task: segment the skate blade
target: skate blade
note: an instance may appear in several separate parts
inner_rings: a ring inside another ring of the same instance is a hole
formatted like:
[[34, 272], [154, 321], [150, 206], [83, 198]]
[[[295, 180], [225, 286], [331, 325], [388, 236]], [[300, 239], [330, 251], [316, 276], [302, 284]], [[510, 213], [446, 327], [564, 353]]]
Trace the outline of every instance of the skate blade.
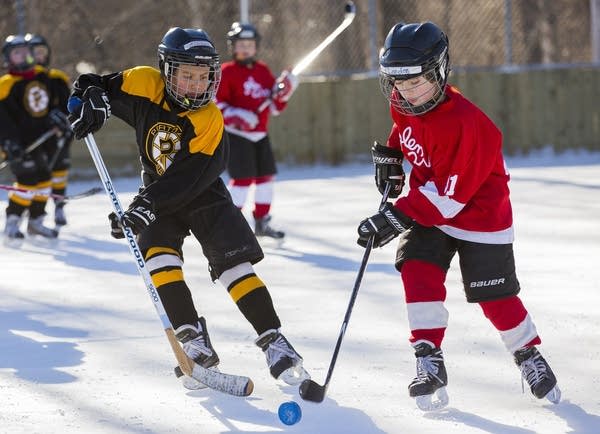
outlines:
[[[183, 387], [189, 390], [195, 391], [196, 390], [201, 390], [207, 388], [208, 386], [192, 377], [186, 376], [188, 375], [183, 375], [182, 377], [181, 375], [181, 380]], [[218, 372], [220, 372], [218, 368], [219, 367], [212, 367], [208, 369]]]
[[311, 378], [309, 373], [300, 365], [298, 366], [294, 366], [287, 369], [281, 373], [278, 379], [282, 380], [287, 384], [291, 386], [295, 386], [301, 384], [304, 380], [308, 380]]
[[560, 402], [561, 398], [561, 392], [557, 385], [547, 393], [545, 397], [547, 400], [554, 404], [558, 404]]
[[414, 397], [418, 408], [423, 411], [434, 411], [439, 410], [447, 406], [449, 402], [449, 398], [445, 387], [444, 387], [437, 390], [434, 394], [429, 395], [425, 395]]

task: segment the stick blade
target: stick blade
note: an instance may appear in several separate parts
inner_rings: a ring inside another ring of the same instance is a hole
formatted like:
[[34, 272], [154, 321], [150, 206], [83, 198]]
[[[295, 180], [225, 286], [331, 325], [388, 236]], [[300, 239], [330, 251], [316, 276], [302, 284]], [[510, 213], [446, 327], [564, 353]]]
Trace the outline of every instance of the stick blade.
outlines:
[[299, 388], [299, 393], [302, 399], [313, 402], [319, 403], [323, 401], [325, 396], [326, 390], [326, 386], [321, 386], [314, 381], [309, 379], [302, 382]]

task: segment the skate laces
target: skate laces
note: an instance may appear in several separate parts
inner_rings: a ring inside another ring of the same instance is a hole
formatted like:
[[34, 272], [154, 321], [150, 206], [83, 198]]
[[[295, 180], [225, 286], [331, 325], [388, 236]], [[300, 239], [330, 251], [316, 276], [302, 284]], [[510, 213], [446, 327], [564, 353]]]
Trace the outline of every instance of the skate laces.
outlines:
[[415, 379], [415, 383], [424, 383], [428, 381], [430, 375], [443, 384], [445, 382], [437, 375], [439, 371], [439, 367], [438, 363], [443, 362], [443, 358], [434, 354], [428, 355], [417, 357], [416, 364], [417, 371], [417, 375]]
[[283, 357], [287, 356], [295, 362], [299, 361], [299, 356], [291, 347], [285, 338], [279, 333], [277, 337], [273, 342], [269, 343], [269, 345], [266, 350], [267, 359], [268, 359], [270, 368], [272, 366]]
[[540, 353], [536, 353], [529, 358], [525, 360], [520, 364], [521, 376], [521, 382], [523, 393], [524, 391], [524, 379], [530, 387], [534, 387], [546, 378], [547, 366]]

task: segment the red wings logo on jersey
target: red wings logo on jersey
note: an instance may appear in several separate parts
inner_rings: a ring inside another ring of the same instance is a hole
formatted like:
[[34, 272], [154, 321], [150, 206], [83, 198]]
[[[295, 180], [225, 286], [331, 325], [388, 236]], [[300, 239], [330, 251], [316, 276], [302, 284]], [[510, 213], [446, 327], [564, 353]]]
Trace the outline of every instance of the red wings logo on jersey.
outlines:
[[48, 114], [49, 101], [49, 97], [47, 89], [43, 83], [36, 81], [31, 81], [26, 87], [24, 93], [24, 103], [26, 109], [32, 117], [42, 117]]
[[161, 177], [172, 163], [178, 151], [181, 150], [181, 139], [182, 129], [177, 125], [168, 124], [163, 122], [159, 122], [151, 127], [147, 135], [146, 146], [146, 152], [149, 159], [154, 162], [156, 171]]
[[243, 83], [244, 95], [249, 96], [256, 99], [266, 98], [266, 97], [270, 96], [271, 90], [263, 87], [260, 83], [256, 82], [252, 76], [251, 76]]
[[431, 167], [431, 163], [429, 159], [430, 158], [426, 158], [424, 150], [421, 144], [417, 143], [416, 139], [412, 138], [412, 128], [408, 125], [402, 132], [399, 136], [400, 143], [405, 150], [404, 154], [410, 161], [413, 165], [420, 166]]

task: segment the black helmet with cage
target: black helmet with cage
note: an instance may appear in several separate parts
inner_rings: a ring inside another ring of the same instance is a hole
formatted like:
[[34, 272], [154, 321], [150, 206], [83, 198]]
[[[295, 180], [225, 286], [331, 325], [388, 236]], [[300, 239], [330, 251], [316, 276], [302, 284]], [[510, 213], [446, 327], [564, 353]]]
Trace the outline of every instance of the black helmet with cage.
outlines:
[[50, 62], [50, 56], [51, 52], [50, 47], [47, 41], [43, 36], [36, 34], [29, 33], [25, 35], [25, 38], [28, 42], [32, 48], [33, 55], [36, 63], [44, 67], [48, 67]]
[[[2, 52], [4, 60], [4, 65], [9, 71], [20, 72], [24, 72], [30, 70], [36, 65], [31, 51], [31, 47], [24, 35], [8, 35], [5, 40], [2, 47]], [[17, 56], [11, 55], [14, 49], [26, 47], [28, 51], [21, 55]]]
[[[251, 40], [255, 41], [257, 51], [261, 37], [256, 28], [256, 27], [249, 23], [245, 23], [233, 22], [231, 28], [227, 34], [227, 43], [229, 52], [233, 58], [234, 56], [234, 50], [235, 42], [239, 40]], [[251, 63], [255, 61], [254, 57], [245, 59], [243, 63]]]
[[[444, 92], [450, 70], [448, 49], [449, 45], [448, 38], [438, 26], [431, 22], [409, 24], [399, 23], [392, 27], [386, 38], [380, 54], [380, 67], [379, 74], [381, 90], [392, 106], [401, 113], [409, 115], [418, 115], [428, 112], [438, 105], [444, 99]], [[413, 105], [403, 98], [395, 86], [395, 82], [412, 79], [421, 75], [436, 86], [433, 96], [425, 102], [418, 105]]]
[[[165, 89], [168, 97], [179, 106], [187, 110], [196, 110], [210, 103], [217, 91], [221, 77], [220, 59], [212, 40], [204, 30], [174, 27], [168, 30], [158, 47], [159, 68], [165, 81]], [[204, 66], [208, 67], [208, 86], [205, 80], [197, 80], [190, 88], [184, 89], [177, 86], [177, 71], [184, 65]]]

